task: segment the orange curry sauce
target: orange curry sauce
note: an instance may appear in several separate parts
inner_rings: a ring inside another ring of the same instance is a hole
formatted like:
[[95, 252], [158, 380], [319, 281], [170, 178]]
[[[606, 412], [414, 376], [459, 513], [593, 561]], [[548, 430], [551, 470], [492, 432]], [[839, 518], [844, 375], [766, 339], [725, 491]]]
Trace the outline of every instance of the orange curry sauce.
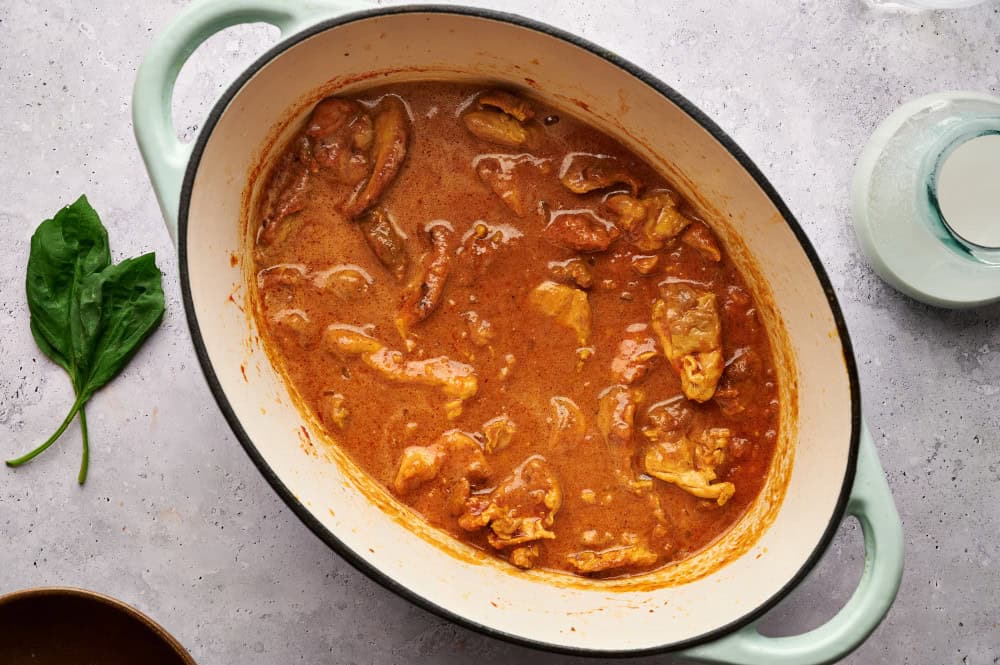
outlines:
[[613, 138], [561, 110], [513, 93], [444, 82], [417, 82], [370, 89], [354, 97], [323, 99], [270, 169], [256, 219], [255, 263], [261, 332], [301, 398], [332, 436], [364, 470], [434, 526], [517, 565], [601, 577], [633, 575], [684, 559], [718, 538], [737, 521], [765, 482], [777, 438], [778, 402], [771, 348], [745, 282], [710, 229], [660, 175]]

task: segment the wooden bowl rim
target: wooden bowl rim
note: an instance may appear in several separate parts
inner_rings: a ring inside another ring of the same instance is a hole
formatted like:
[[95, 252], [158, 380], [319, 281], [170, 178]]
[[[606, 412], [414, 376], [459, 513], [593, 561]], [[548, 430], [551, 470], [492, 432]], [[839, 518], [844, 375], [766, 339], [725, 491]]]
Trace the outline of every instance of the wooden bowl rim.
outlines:
[[197, 665], [185, 648], [167, 631], [151, 618], [131, 605], [125, 602], [101, 593], [80, 588], [64, 586], [47, 586], [20, 590], [0, 595], [0, 607], [28, 598], [63, 597], [74, 597], [96, 602], [136, 620], [152, 632], [160, 641], [164, 643], [182, 660], [185, 665]]

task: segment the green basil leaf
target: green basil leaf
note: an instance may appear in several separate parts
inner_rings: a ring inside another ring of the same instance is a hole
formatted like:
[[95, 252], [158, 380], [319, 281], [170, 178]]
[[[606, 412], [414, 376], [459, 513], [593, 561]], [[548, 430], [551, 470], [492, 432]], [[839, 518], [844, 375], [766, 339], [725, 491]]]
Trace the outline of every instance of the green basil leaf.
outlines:
[[13, 468], [29, 462], [55, 443], [75, 418], [79, 415], [83, 444], [83, 456], [78, 479], [80, 485], [85, 482], [89, 461], [89, 441], [84, 406], [93, 394], [118, 374], [162, 320], [164, 309], [162, 278], [152, 253], [112, 265], [107, 233], [85, 196], [41, 224], [32, 237], [26, 280], [31, 332], [40, 350], [68, 372], [77, 397], [60, 425], [48, 439], [31, 451], [6, 463]]
[[44, 221], [32, 236], [26, 279], [27, 300], [31, 317], [31, 331], [40, 349], [55, 362], [67, 370], [77, 389], [79, 377], [73, 366], [73, 348], [70, 333], [71, 308], [81, 281], [89, 276], [106, 268], [111, 262], [107, 232], [84, 195], [75, 202], [62, 209], [51, 219]]
[[73, 371], [67, 358], [51, 344], [41, 332], [38, 327], [37, 319], [32, 317], [30, 321], [30, 329], [36, 344], [43, 353], [66, 371], [72, 375]]
[[72, 324], [73, 351], [76, 364], [80, 373], [81, 395], [85, 400], [114, 377], [128, 362], [142, 343], [158, 327], [164, 312], [164, 298], [161, 273], [155, 263], [155, 254], [149, 253], [108, 267], [85, 278], [80, 287], [78, 304], [74, 309]]

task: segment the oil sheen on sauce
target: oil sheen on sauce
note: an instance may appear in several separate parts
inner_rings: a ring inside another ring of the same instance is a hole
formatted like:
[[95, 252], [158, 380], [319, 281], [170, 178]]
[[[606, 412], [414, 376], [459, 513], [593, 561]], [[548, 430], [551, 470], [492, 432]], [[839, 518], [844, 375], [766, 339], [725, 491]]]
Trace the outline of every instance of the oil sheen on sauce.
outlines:
[[[713, 542], [738, 520], [764, 484], [778, 436], [778, 401], [771, 347], [746, 283], [703, 219], [656, 172], [617, 141], [566, 112], [526, 97], [532, 116], [491, 106], [482, 86], [427, 81], [373, 88], [351, 97], [362, 105], [355, 130], [336, 139], [297, 136], [273, 165], [256, 223], [261, 225], [254, 256], [262, 334], [302, 401], [358, 465], [432, 525], [516, 565], [605, 578], [638, 574], [684, 559]], [[407, 118], [406, 154], [398, 171], [366, 213], [343, 212], [377, 167], [380, 125], [401, 99]], [[709, 333], [685, 337], [675, 325], [698, 325], [711, 312], [720, 328], [717, 383], [709, 389], [681, 383], [681, 359], [671, 357], [664, 343], [664, 321], [676, 354], [691, 345], [690, 357], [711, 366]], [[525, 141], [513, 146], [489, 138], [496, 127], [469, 131], [471, 112], [499, 113], [512, 133], [525, 129]], [[584, 180], [612, 164], [625, 175], [610, 185], [579, 192], [566, 185], [580, 162], [593, 165], [579, 174]], [[378, 256], [361, 228], [378, 224], [395, 242]], [[313, 162], [321, 150], [332, 166], [358, 175], [333, 178]], [[300, 196], [277, 223], [275, 207], [291, 193]], [[472, 376], [476, 385], [472, 395], [455, 381]], [[589, 314], [585, 331], [578, 314], [584, 304]], [[403, 477], [400, 464], [411, 464], [414, 472]], [[422, 318], [400, 314], [415, 307]], [[661, 236], [649, 236], [654, 220]]]

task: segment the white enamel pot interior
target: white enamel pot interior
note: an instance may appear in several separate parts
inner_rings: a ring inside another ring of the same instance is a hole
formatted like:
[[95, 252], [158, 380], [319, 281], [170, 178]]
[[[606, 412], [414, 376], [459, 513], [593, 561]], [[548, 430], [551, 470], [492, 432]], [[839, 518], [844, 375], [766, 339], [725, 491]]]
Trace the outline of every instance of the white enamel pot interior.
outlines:
[[[841, 518], [854, 473], [860, 430], [857, 381], [843, 320], [822, 267], [796, 222], [756, 167], [709, 119], [665, 85], [593, 46], [535, 24], [476, 10], [409, 9], [354, 14], [320, 23], [279, 44], [233, 85], [210, 117], [192, 155], [180, 200], [179, 238], [184, 295], [196, 347], [215, 396], [247, 452], [295, 512], [327, 543], [370, 576], [432, 611], [496, 636], [556, 650], [625, 654], [677, 648], [713, 639], [760, 616], [801, 580], [825, 548]], [[709, 550], [680, 566], [628, 582], [581, 582], [540, 572], [521, 572], [457, 544], [424, 527], [386, 493], [367, 484], [357, 469], [303, 416], [261, 346], [247, 307], [247, 232], [242, 211], [256, 193], [255, 169], [297, 126], [319, 94], [415, 78], [484, 79], [526, 89], [622, 137], [632, 148], [663, 170], [712, 219], [731, 255], [744, 267], [762, 304], [761, 313], [775, 340], [782, 397], [782, 444], [769, 485], [740, 525]]]

